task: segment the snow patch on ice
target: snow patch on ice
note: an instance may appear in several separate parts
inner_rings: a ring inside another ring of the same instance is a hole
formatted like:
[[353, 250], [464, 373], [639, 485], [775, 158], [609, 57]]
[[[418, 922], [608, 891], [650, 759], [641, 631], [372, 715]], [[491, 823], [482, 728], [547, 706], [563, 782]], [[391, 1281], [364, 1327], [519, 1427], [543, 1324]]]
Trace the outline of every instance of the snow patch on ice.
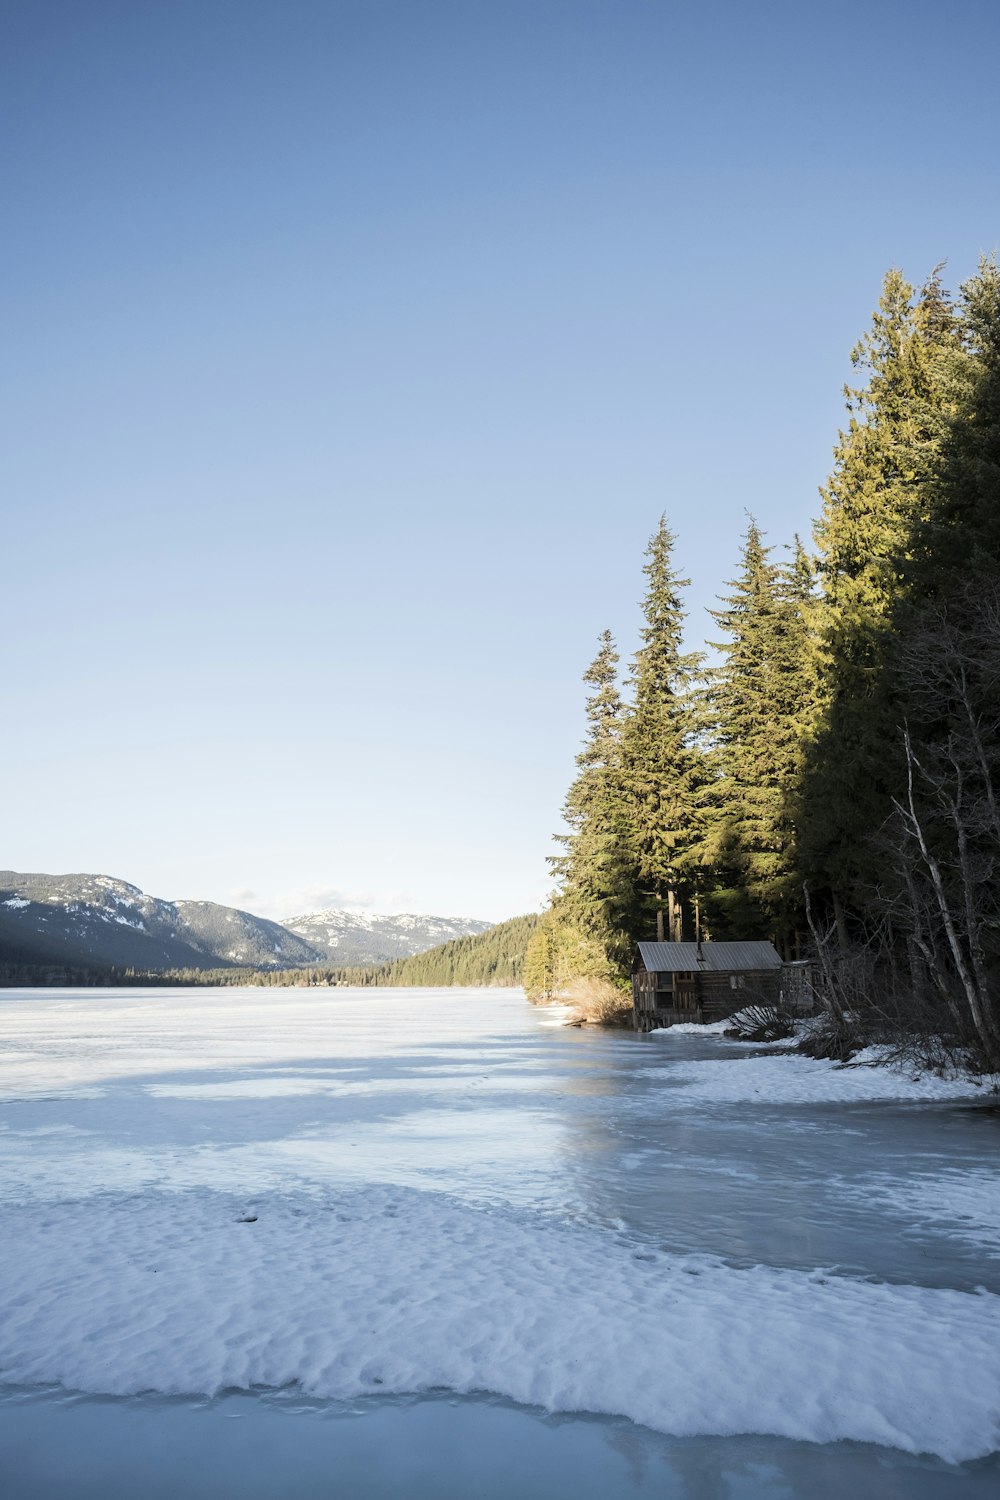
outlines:
[[674, 1024], [667, 1027], [653, 1029], [649, 1034], [659, 1038], [684, 1035], [702, 1035], [709, 1036], [722, 1034], [730, 1027], [731, 1022], [727, 1020], [711, 1023], [699, 1023], [691, 1022]]
[[644, 1075], [670, 1082], [669, 1103], [732, 1104], [741, 1103], [792, 1104], [969, 1099], [982, 1099], [989, 1091], [971, 1078], [943, 1078], [893, 1066], [845, 1065], [828, 1060], [788, 1054], [762, 1055], [749, 1051], [744, 1055], [714, 1057], [708, 1060], [674, 1061], [666, 1068], [649, 1067], [641, 1070]]
[[350, 1085], [335, 1077], [311, 1077], [301, 1074], [283, 1077], [265, 1076], [193, 1084], [175, 1083], [145, 1085], [145, 1092], [155, 1097], [184, 1100], [219, 1101], [250, 1099], [291, 1098], [314, 1094], [339, 1093], [350, 1089]]
[[184, 1395], [296, 1383], [309, 1395], [348, 1400], [368, 1392], [487, 1391], [552, 1410], [616, 1414], [676, 1435], [760, 1432], [821, 1442], [849, 1439], [885, 1444], [958, 1462], [985, 1455], [1000, 1443], [996, 1395], [1000, 1385], [1000, 1297], [889, 1285], [762, 1267], [741, 1271], [699, 1258], [636, 1251], [606, 1231], [538, 1222], [456, 1203], [443, 1195], [369, 1186], [333, 1195], [242, 1200], [223, 1193], [151, 1194], [13, 1209], [7, 1215], [8, 1264], [0, 1294], [0, 1321], [7, 1328], [0, 1377], [14, 1383], [58, 1383], [84, 1391], [123, 1395], [148, 1390]]
[[539, 1016], [539, 1024], [546, 1028], [567, 1026], [575, 1019], [577, 1012], [576, 1006], [569, 1004], [555, 1003], [544, 1006]]
[[[350, 1079], [300, 1074], [286, 1077], [267, 1076], [191, 1084], [181, 1083], [147, 1084], [144, 1091], [156, 1097], [209, 1101], [303, 1097], [309, 1095], [332, 1095], [340, 1097], [373, 1095], [426, 1094], [428, 1089], [427, 1078], [423, 1070], [414, 1076], [396, 1075], [382, 1078]], [[544, 1076], [531, 1072], [521, 1075], [512, 1073], [484, 1075], [480, 1068], [454, 1077], [435, 1076], [432, 1083], [435, 1093], [481, 1094], [515, 1092], [537, 1093], [546, 1086]]]

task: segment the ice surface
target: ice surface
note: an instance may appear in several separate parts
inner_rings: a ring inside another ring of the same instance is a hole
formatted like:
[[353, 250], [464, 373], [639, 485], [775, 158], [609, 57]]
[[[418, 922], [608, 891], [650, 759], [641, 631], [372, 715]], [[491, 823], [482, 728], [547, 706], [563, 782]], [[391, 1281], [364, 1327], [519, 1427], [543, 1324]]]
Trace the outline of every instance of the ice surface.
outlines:
[[[863, 1186], [867, 1201], [880, 1201], [904, 1219], [910, 1232], [932, 1229], [965, 1239], [993, 1256], [1000, 1257], [1000, 1169], [970, 1168], [898, 1180], [889, 1176], [869, 1178]], [[857, 1186], [844, 1188], [848, 1192], [858, 1193]]]
[[210, 1402], [150, 1396], [115, 1400], [17, 1388], [0, 1401], [0, 1456], [7, 1500], [234, 1500], [387, 1500], [632, 1500], [915, 1500], [996, 1500], [1000, 1471], [994, 1459], [958, 1470], [937, 1461], [859, 1443], [824, 1447], [765, 1437], [669, 1438], [620, 1419], [549, 1416], [489, 1397], [377, 1398], [334, 1404], [309, 1401], [296, 1392], [228, 1394]]
[[1000, 1447], [1000, 1269], [994, 1256], [997, 1119], [974, 1086], [749, 1051], [705, 1033], [662, 1039], [555, 1029], [514, 992], [264, 992], [12, 994], [1, 1000], [0, 1115], [5, 1271], [0, 1288], [0, 1379], [116, 1395], [147, 1391], [181, 1395], [289, 1385], [323, 1400], [430, 1391], [487, 1392], [551, 1411], [609, 1414], [673, 1435], [764, 1433], [821, 1443], [852, 1438], [960, 1463]]

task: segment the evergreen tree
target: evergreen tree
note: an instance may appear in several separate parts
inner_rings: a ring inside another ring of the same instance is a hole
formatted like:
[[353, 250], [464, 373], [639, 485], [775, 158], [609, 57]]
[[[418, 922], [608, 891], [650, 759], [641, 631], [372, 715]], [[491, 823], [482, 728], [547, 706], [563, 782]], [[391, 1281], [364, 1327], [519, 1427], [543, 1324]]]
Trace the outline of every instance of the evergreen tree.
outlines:
[[632, 921], [634, 902], [634, 873], [630, 860], [627, 814], [622, 775], [622, 743], [623, 709], [618, 683], [618, 655], [609, 630], [601, 635], [598, 653], [583, 677], [592, 690], [586, 704], [587, 738], [576, 760], [578, 773], [567, 795], [563, 815], [572, 832], [561, 837], [565, 852], [551, 861], [561, 884], [556, 905], [563, 920], [602, 941], [609, 952], [625, 961], [629, 947], [625, 934]]
[[672, 567], [673, 536], [663, 516], [647, 550], [644, 572], [649, 582], [643, 604], [645, 623], [633, 670], [634, 704], [625, 726], [623, 761], [632, 841], [641, 891], [659, 938], [681, 939], [684, 927], [684, 903], [698, 893], [697, 851], [702, 840], [707, 773], [704, 757], [698, 742], [703, 719], [697, 676], [702, 656], [682, 651], [683, 610], [680, 591], [690, 581], [679, 577]]
[[888, 272], [871, 328], [852, 353], [852, 364], [867, 376], [866, 383], [846, 390], [850, 420], [839, 441], [816, 532], [821, 595], [816, 611], [816, 713], [805, 773], [803, 842], [808, 875], [831, 893], [836, 911], [856, 897], [867, 875], [864, 852], [867, 834], [887, 817], [894, 772], [886, 747], [893, 741], [896, 715], [892, 685], [893, 617], [905, 584], [912, 539], [947, 437], [953, 361], [961, 346], [955, 316], [935, 272], [918, 298], [898, 270]]
[[546, 1001], [555, 994], [559, 978], [558, 949], [555, 927], [554, 914], [550, 907], [539, 921], [527, 943], [522, 969], [523, 986], [529, 999], [536, 1001]]
[[904, 938], [913, 992], [932, 998], [941, 1020], [974, 1046], [984, 1067], [1000, 1064], [1000, 802], [1000, 273], [994, 260], [986, 260], [960, 291], [960, 346], [945, 363], [946, 427], [939, 463], [929, 478], [907, 561], [907, 586], [895, 608], [897, 709], [895, 741], [904, 746], [905, 760], [894, 797], [896, 815], [889, 840], [894, 868], [870, 900], [875, 918], [887, 911], [894, 933]]
[[[911, 548], [910, 593], [918, 610], [926, 602], [960, 593], [973, 576], [993, 581], [1000, 565], [1000, 271], [994, 258], [982, 260], [977, 274], [961, 287], [958, 333], [952, 335], [948, 360], [942, 362], [943, 414], [942, 460], [930, 477], [927, 500], [916, 520]], [[897, 610], [897, 628], [904, 630], [913, 609]]]
[[714, 789], [714, 856], [723, 878], [715, 897], [734, 936], [755, 938], [767, 929], [787, 951], [791, 950], [801, 896], [795, 815], [809, 668], [806, 615], [810, 581], [809, 563], [798, 540], [792, 564], [783, 568], [773, 563], [755, 521], [751, 518], [744, 544], [740, 572], [720, 610], [710, 612], [726, 634], [723, 665], [712, 672], [715, 752], [719, 773]]

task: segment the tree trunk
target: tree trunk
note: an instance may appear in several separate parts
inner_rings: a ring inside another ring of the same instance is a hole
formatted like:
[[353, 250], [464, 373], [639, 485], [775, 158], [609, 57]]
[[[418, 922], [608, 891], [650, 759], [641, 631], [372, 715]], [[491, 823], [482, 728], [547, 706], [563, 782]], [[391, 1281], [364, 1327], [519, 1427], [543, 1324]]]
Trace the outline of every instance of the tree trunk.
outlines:
[[838, 944], [842, 953], [846, 954], [849, 944], [845, 913], [840, 897], [837, 892], [833, 892], [832, 899]]
[[897, 802], [896, 806], [905, 819], [919, 850], [925, 868], [929, 876], [947, 941], [974, 1028], [989, 1057], [995, 1055], [996, 1039], [993, 1033], [992, 1018], [984, 1007], [974, 973], [970, 970], [956, 925], [939, 864], [930, 849], [916, 807], [913, 782], [914, 767], [923, 770], [913, 751], [908, 727], [904, 732], [904, 743], [907, 759], [908, 787], [908, 802], [905, 808]]
[[820, 932], [813, 914], [808, 883], [804, 883], [803, 890], [806, 916], [822, 971], [824, 983], [821, 998], [830, 1012], [842, 1026], [845, 1021], [844, 1012], [840, 1002], [836, 969], [829, 953], [828, 940]]

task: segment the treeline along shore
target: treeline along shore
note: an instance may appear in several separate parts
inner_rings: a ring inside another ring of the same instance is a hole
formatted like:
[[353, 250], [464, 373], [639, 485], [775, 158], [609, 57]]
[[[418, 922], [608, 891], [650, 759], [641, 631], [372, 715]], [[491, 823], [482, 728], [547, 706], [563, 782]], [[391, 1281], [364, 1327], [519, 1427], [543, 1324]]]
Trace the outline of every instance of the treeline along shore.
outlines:
[[1000, 273], [992, 258], [953, 297], [936, 269], [918, 289], [894, 269], [885, 277], [877, 310], [851, 356], [856, 376], [811, 540], [775, 549], [750, 517], [731, 581], [712, 614], [713, 660], [685, 648], [684, 580], [675, 561], [675, 536], [664, 516], [647, 549], [641, 644], [622, 683], [615, 641], [605, 632], [587, 672], [587, 735], [566, 800], [553, 902], [529, 941], [523, 982], [535, 997], [564, 993], [579, 979], [624, 984], [638, 939], [771, 939], [786, 958], [813, 958], [819, 998], [846, 1047], [877, 1034], [960, 1051], [965, 1062], [992, 1072], [1000, 1066]]
[[178, 968], [161, 972], [111, 966], [22, 963], [0, 963], [0, 986], [106, 986], [110, 987], [211, 986], [362, 986], [430, 987], [449, 986], [520, 986], [525, 950], [539, 917], [530, 913], [499, 924], [482, 933], [449, 941], [419, 954], [375, 965], [348, 967], [321, 965], [271, 969], [232, 966], [213, 969]]

